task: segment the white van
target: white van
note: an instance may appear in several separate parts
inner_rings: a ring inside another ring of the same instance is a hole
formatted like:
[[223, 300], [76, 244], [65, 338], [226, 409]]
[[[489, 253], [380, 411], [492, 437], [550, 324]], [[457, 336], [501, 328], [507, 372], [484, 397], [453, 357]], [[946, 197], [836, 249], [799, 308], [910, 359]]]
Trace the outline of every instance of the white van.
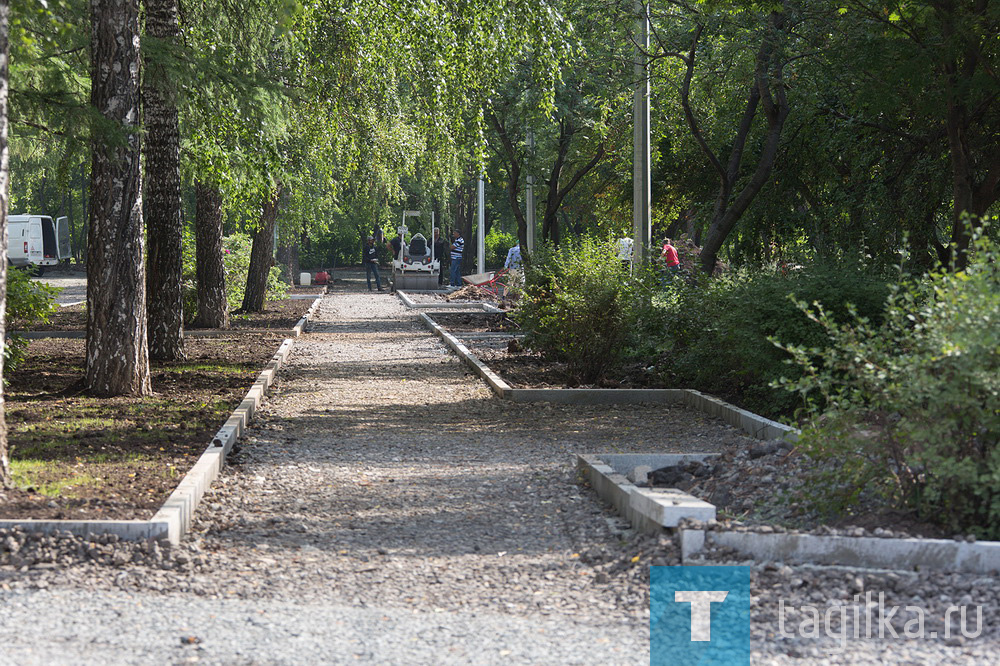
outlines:
[[7, 257], [10, 264], [14, 266], [37, 266], [39, 274], [47, 266], [58, 265], [61, 261], [70, 259], [72, 255], [68, 217], [59, 217], [54, 222], [49, 215], [9, 215], [7, 222], [8, 234], [8, 248]]

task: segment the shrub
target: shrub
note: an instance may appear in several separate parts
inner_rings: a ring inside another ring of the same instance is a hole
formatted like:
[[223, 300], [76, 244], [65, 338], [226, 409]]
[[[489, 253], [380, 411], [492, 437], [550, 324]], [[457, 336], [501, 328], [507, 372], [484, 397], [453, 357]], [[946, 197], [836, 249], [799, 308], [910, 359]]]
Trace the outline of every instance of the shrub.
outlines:
[[815, 346], [825, 344], [823, 328], [807, 318], [789, 297], [792, 293], [799, 299], [822, 302], [837, 322], [846, 319], [851, 308], [874, 321], [880, 321], [888, 290], [885, 280], [859, 265], [818, 262], [789, 271], [776, 266], [740, 271], [690, 284], [674, 281], [664, 299], [665, 337], [669, 352], [660, 366], [672, 384], [699, 389], [737, 402], [747, 409], [772, 417], [788, 417], [799, 403], [796, 396], [773, 388], [771, 384], [780, 377], [797, 373], [785, 363], [790, 355], [767, 341], [772, 337], [797, 345]]
[[993, 539], [1000, 536], [1000, 323], [1000, 251], [984, 237], [975, 242], [973, 260], [966, 272], [930, 274], [924, 284], [898, 285], [888, 301], [884, 322], [880, 324], [856, 313], [846, 322], [837, 322], [823, 306], [799, 304], [803, 312], [826, 333], [831, 344], [821, 348], [786, 345], [803, 374], [800, 379], [783, 385], [811, 400], [810, 418], [803, 432], [803, 444], [812, 456], [838, 461], [824, 480], [837, 491], [837, 507], [842, 509], [858, 500], [861, 488], [880, 494], [892, 504], [915, 510], [920, 517]]
[[487, 235], [484, 240], [485, 245], [486, 263], [487, 270], [495, 270], [503, 267], [506, 260], [509, 249], [519, 242], [515, 235], [501, 231], [498, 227], [494, 226]]
[[582, 382], [597, 382], [612, 368], [622, 362], [636, 348], [639, 322], [643, 313], [649, 311], [652, 292], [648, 273], [633, 280], [617, 259], [615, 248], [591, 238], [569, 240], [557, 248], [543, 246], [538, 248], [525, 268], [525, 288], [515, 317], [527, 332], [526, 345], [567, 363], [569, 372]]
[[26, 330], [34, 324], [48, 322], [50, 317], [58, 307], [54, 299], [59, 290], [42, 282], [33, 281], [27, 271], [8, 267], [7, 276], [6, 319], [6, 331], [8, 335], [4, 349], [5, 370], [13, 372], [23, 360], [29, 342], [16, 332]]

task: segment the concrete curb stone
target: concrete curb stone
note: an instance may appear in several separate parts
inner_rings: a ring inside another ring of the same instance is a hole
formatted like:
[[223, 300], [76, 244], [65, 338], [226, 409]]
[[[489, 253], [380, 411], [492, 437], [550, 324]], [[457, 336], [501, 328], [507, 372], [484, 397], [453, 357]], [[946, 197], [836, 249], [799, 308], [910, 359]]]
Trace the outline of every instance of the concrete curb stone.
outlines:
[[423, 294], [434, 294], [443, 293], [439, 291], [397, 290], [396, 293], [400, 301], [409, 309], [447, 309], [470, 310], [481, 310], [492, 313], [504, 312], [493, 304], [485, 302], [425, 303], [418, 303], [412, 300], [409, 296], [410, 293]]

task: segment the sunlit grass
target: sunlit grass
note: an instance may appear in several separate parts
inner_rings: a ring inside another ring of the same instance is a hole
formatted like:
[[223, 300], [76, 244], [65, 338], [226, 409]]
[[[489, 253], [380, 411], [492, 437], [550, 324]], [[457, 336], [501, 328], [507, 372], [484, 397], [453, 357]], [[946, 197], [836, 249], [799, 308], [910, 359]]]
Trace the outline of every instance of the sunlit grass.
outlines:
[[53, 497], [73, 494], [68, 492], [75, 488], [100, 485], [101, 481], [87, 474], [73, 474], [62, 479], [45, 481], [41, 480], [52, 473], [52, 463], [47, 461], [28, 459], [26, 460], [10, 460], [10, 468], [13, 485], [18, 488], [25, 489], [33, 488], [36, 493], [46, 496]]
[[243, 374], [247, 372], [246, 367], [236, 364], [219, 364], [197, 363], [190, 363], [179, 365], [160, 368], [159, 371], [177, 374], [187, 372], [201, 372], [231, 374]]

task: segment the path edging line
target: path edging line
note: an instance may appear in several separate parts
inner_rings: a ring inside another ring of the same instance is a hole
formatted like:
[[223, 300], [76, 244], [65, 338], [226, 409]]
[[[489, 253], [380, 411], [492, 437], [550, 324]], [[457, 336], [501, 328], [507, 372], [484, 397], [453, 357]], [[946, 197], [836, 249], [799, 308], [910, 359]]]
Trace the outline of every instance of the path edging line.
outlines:
[[433, 320], [430, 313], [420, 313], [421, 319], [429, 330], [439, 337], [494, 390], [498, 397], [516, 402], [548, 402], [560, 404], [594, 405], [599, 404], [682, 404], [718, 418], [757, 439], [784, 439], [795, 441], [798, 435], [797, 429], [763, 417], [737, 407], [717, 398], [692, 389], [520, 389], [512, 388], [454, 336]]
[[[491, 313], [504, 312], [493, 304], [485, 301], [479, 302], [472, 302], [418, 303], [412, 300], [406, 290], [396, 290], [395, 292], [401, 302], [409, 309], [444, 309], [467, 310], [480, 310]], [[421, 292], [413, 292], [409, 290], [413, 293], [423, 293]]]

